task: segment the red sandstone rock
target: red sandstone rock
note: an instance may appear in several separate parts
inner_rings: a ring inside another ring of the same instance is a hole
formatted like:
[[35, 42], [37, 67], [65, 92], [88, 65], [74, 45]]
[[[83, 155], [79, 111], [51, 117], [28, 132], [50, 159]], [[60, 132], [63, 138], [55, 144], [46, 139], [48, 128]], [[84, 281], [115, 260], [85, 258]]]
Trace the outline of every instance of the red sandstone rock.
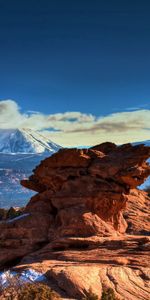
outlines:
[[112, 288], [119, 299], [130, 300], [145, 300], [149, 299], [150, 286], [149, 285], [149, 268], [148, 268], [150, 261], [149, 257], [150, 243], [150, 238], [142, 236], [125, 236], [105, 238], [98, 237], [80, 238], [65, 238], [60, 241], [60, 239], [53, 244], [53, 252], [51, 242], [40, 250], [32, 253], [24, 258], [17, 269], [28, 267], [43, 271], [51, 281], [55, 280], [56, 285], [64, 291], [70, 298], [81, 299], [87, 294], [89, 289], [93, 289], [91, 290], [101, 298], [103, 288]]
[[135, 189], [131, 191], [127, 202], [126, 209], [124, 212], [124, 218], [126, 219], [128, 226], [126, 232], [131, 234], [138, 235], [143, 235], [143, 234], [147, 236], [150, 235], [150, 199], [147, 194], [146, 192]]
[[[51, 157], [42, 162], [35, 170], [33, 175], [27, 180], [22, 181], [23, 186], [31, 188], [40, 193], [33, 197], [27, 206], [25, 211], [29, 212], [37, 210], [39, 206], [43, 210], [48, 208], [54, 210], [57, 216], [54, 228], [55, 233], [59, 227], [60, 237], [64, 230], [68, 235], [72, 227], [66, 225], [67, 217], [64, 217], [64, 222], [62, 222], [62, 209], [66, 209], [66, 216], [72, 216], [72, 211], [74, 211], [74, 221], [78, 225], [83, 218], [79, 213], [75, 213], [76, 208], [84, 214], [90, 211], [101, 219], [99, 222], [100, 228], [96, 230], [97, 226], [95, 223], [95, 234], [99, 234], [104, 235], [109, 234], [108, 225], [112, 235], [112, 226], [116, 232], [125, 232], [127, 225], [122, 215], [122, 210], [125, 209], [127, 200], [129, 199], [130, 189], [142, 183], [150, 173], [150, 168], [145, 161], [150, 156], [150, 149], [141, 145], [137, 146], [133, 146], [129, 144], [118, 147], [111, 143], [105, 143], [89, 149], [62, 149]], [[73, 235], [77, 236], [84, 231], [84, 221], [81, 230], [75, 226]], [[107, 223], [104, 227], [108, 228], [102, 234], [102, 221]], [[88, 229], [90, 233], [93, 229]]]
[[[45, 270], [57, 283], [59, 287], [64, 289], [69, 296], [82, 298], [83, 295], [87, 294], [88, 288], [93, 287], [93, 291], [100, 297], [104, 282], [110, 287], [114, 288], [117, 296], [122, 296], [125, 292], [125, 299], [139, 299], [147, 299], [148, 292], [147, 279], [142, 279], [142, 274], [147, 274], [147, 268], [149, 240], [141, 235], [148, 235], [149, 226], [147, 209], [149, 203], [147, 194], [136, 190], [137, 186], [142, 183], [150, 173], [150, 168], [146, 161], [150, 154], [150, 148], [143, 145], [133, 146], [129, 144], [118, 147], [111, 143], [105, 143], [88, 149], [62, 149], [57, 153], [41, 162], [29, 180], [22, 180], [22, 185], [38, 192], [31, 199], [25, 209], [25, 214], [20, 218], [0, 223], [0, 266], [5, 266], [19, 258], [23, 258], [21, 263], [29, 266], [32, 262], [36, 266], [37, 261], [43, 261], [42, 265]], [[132, 285], [129, 279], [128, 294], [123, 287], [127, 276], [132, 276]], [[90, 276], [85, 279], [87, 266]], [[138, 274], [131, 270], [132, 266], [138, 270]], [[114, 283], [118, 279], [118, 288]], [[136, 282], [140, 282], [137, 289]], [[57, 267], [58, 261], [61, 266]], [[110, 276], [115, 277], [112, 281]]]

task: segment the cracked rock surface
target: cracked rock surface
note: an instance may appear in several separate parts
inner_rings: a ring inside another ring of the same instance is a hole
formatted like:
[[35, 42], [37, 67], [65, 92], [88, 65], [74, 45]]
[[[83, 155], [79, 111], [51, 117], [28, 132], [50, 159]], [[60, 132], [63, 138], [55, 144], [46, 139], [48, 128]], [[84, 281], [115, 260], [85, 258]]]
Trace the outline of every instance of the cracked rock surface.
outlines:
[[150, 167], [146, 161], [150, 156], [150, 148], [143, 145], [134, 146], [127, 144], [120, 146], [110, 143], [104, 143], [88, 149], [62, 149], [57, 153], [46, 159], [35, 169], [29, 179], [21, 182], [23, 186], [38, 192], [28, 203], [22, 216], [13, 220], [0, 223], [0, 265], [2, 269], [12, 265], [19, 269], [32, 267], [38, 270], [40, 268], [47, 276], [51, 282], [70, 298], [80, 299], [87, 294], [90, 287], [100, 300], [103, 289], [111, 287], [119, 299], [143, 299], [147, 300], [150, 292], [148, 283], [150, 271], [148, 267], [150, 245], [149, 232], [149, 207], [150, 199], [146, 193], [137, 189], [150, 174]]

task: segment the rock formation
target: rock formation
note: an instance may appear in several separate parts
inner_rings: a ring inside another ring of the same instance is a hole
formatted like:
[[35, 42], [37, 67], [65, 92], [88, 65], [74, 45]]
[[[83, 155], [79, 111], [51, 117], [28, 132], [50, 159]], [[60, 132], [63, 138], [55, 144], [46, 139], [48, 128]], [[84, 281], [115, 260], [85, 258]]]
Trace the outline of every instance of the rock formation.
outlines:
[[[148, 270], [147, 266], [149, 243], [148, 232], [149, 228], [147, 208], [150, 202], [147, 194], [136, 189], [150, 174], [150, 167], [146, 161], [150, 156], [150, 148], [143, 145], [133, 146], [129, 144], [120, 146], [110, 143], [104, 143], [88, 149], [62, 149], [57, 153], [41, 162], [28, 180], [22, 180], [22, 185], [37, 192], [31, 199], [24, 210], [24, 214], [15, 219], [0, 223], [0, 266], [4, 267], [19, 264], [17, 268], [31, 265], [38, 269], [39, 262], [47, 276], [55, 281], [59, 287], [65, 291], [69, 296], [80, 300], [88, 291], [90, 287], [100, 298], [104, 285], [113, 288], [119, 299], [148, 299]], [[125, 288], [125, 281], [128, 286]]]

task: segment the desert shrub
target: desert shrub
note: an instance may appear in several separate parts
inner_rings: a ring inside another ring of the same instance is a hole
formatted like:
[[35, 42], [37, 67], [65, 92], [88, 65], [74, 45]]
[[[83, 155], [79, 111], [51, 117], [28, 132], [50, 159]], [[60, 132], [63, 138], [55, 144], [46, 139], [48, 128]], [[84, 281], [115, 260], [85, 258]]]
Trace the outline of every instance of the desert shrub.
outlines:
[[107, 289], [105, 289], [103, 290], [101, 300], [118, 300], [118, 299], [115, 295], [113, 289], [109, 288]]
[[[101, 300], [119, 300], [115, 295], [113, 289], [109, 288], [105, 288], [102, 293]], [[95, 294], [92, 292], [92, 288], [91, 290], [90, 288], [88, 294], [81, 300], [96, 300], [100, 299], [97, 297], [99, 296]]]
[[7, 215], [7, 210], [2, 208], [0, 208], [0, 221], [3, 220], [5, 220]]
[[147, 186], [144, 190], [147, 192], [149, 197], [150, 197], [150, 186]]
[[60, 297], [50, 288], [45, 284], [41, 283], [35, 283], [33, 284], [29, 283], [24, 285], [19, 289], [18, 294], [18, 300], [51, 300], [60, 299]]
[[19, 216], [23, 213], [24, 213], [24, 207], [18, 208], [9, 207], [11, 208], [7, 209], [0, 208], [0, 221], [4, 220], [11, 219], [15, 218]]
[[92, 289], [90, 288], [86, 296], [84, 296], [82, 300], [98, 300], [98, 296], [97, 295], [93, 293]]
[[9, 219], [7, 218], [12, 219], [20, 215], [21, 214], [19, 210], [18, 212], [15, 208], [11, 207], [10, 208], [9, 210], [8, 210], [6, 218]]
[[0, 300], [6, 299], [9, 300], [14, 300], [17, 293], [17, 291], [19, 287], [19, 283], [18, 276], [11, 276], [9, 271], [7, 271], [5, 272], [5, 276], [7, 283], [7, 287], [4, 283], [3, 285], [3, 280], [4, 279], [0, 278]]
[[9, 300], [56, 300], [61, 299], [58, 294], [45, 284], [41, 283], [26, 283], [19, 287], [13, 286], [6, 288], [0, 293], [0, 300], [6, 299]]
[[12, 276], [9, 271], [5, 271], [5, 277], [7, 282], [7, 286], [3, 285], [1, 279], [0, 282], [0, 300], [50, 300], [56, 300], [61, 299], [57, 293], [52, 290], [49, 286], [44, 283], [36, 282], [32, 282], [26, 283], [21, 279], [20, 275], [18, 275]]

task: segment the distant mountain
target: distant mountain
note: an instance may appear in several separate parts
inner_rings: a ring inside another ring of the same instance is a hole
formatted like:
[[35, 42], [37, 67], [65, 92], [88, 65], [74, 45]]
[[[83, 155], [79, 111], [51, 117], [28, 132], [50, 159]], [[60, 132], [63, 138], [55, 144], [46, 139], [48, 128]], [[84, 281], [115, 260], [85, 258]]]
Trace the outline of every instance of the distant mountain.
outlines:
[[[145, 188], [150, 187], [150, 175], [145, 182], [140, 186], [140, 189], [147, 189]], [[145, 140], [147, 141], [144, 141], [133, 143], [134, 145], [143, 144], [146, 146], [150, 146], [150, 140]], [[150, 157], [148, 160], [149, 164], [150, 162]]]
[[23, 206], [29, 199], [34, 193], [24, 188], [20, 185], [20, 180], [29, 177], [32, 173], [32, 171], [40, 162], [42, 160], [56, 152], [62, 147], [54, 143], [46, 138], [40, 133], [25, 129], [18, 130], [9, 129], [11, 130], [0, 130], [0, 207]]
[[150, 140], [144, 140], [146, 141], [142, 141], [133, 143], [133, 145], [144, 144], [146, 146], [150, 146]]
[[48, 152], [53, 153], [57, 151], [62, 147], [54, 143], [40, 133], [38, 132], [33, 131], [29, 129], [1, 129], [0, 132], [0, 153], [7, 153], [11, 154], [26, 153], [24, 154], [33, 153], [39, 153]]
[[52, 154], [51, 152], [43, 152], [45, 153], [35, 154], [13, 154], [15, 155], [10, 154], [0, 153], [0, 207], [21, 206], [23, 206], [30, 198], [34, 193], [33, 193], [27, 189], [23, 188], [20, 184], [20, 180], [27, 178], [32, 174], [32, 170], [40, 163], [40, 161], [44, 159]]
[[150, 146], [150, 140], [146, 140], [146, 141], [140, 143], [144, 143], [146, 146]]

